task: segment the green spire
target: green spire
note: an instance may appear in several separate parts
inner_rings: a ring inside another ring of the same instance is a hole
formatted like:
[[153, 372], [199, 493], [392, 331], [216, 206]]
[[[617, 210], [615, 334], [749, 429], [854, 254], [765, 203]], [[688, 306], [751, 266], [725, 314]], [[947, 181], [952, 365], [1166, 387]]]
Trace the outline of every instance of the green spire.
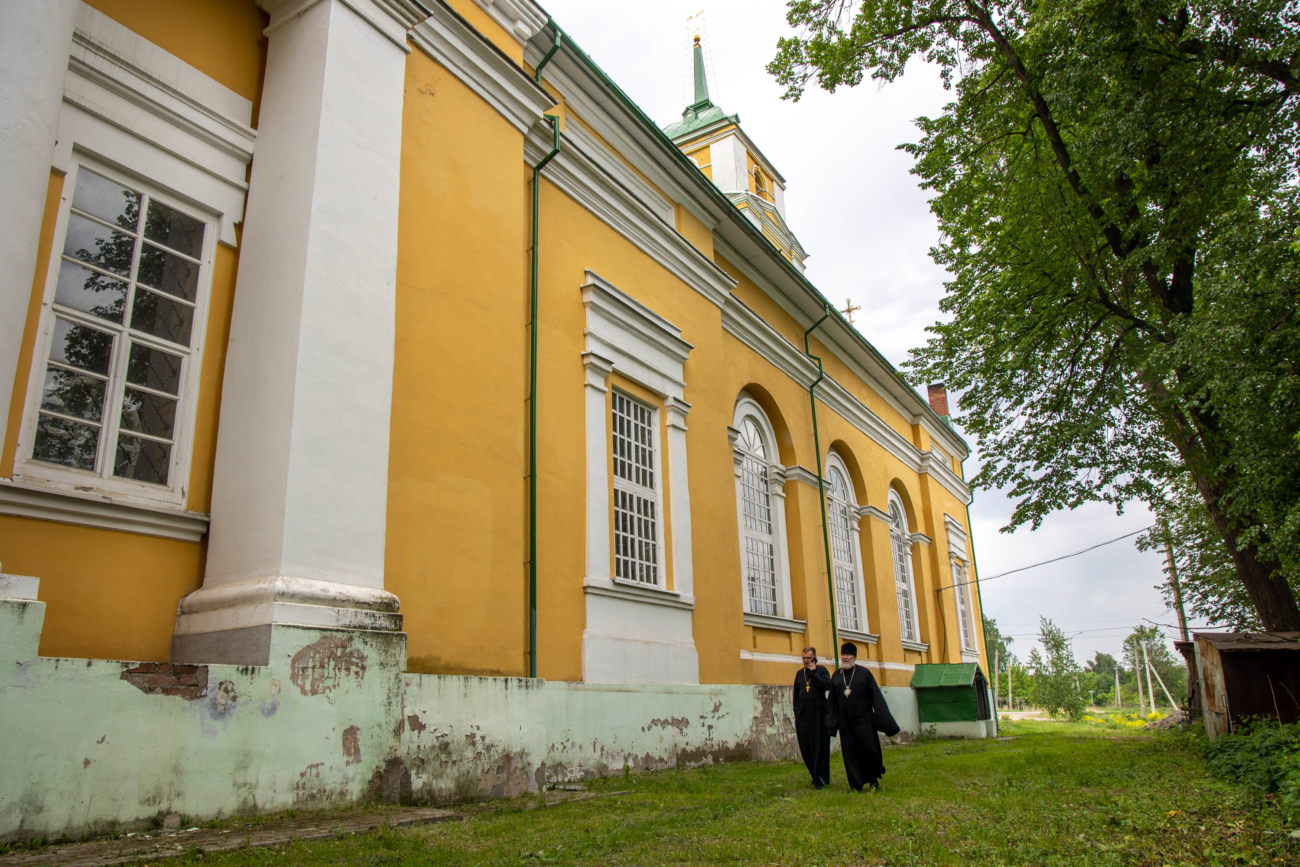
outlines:
[[694, 37], [693, 55], [694, 69], [694, 95], [695, 101], [689, 108], [697, 112], [713, 106], [709, 97], [707, 81], [699, 34]]

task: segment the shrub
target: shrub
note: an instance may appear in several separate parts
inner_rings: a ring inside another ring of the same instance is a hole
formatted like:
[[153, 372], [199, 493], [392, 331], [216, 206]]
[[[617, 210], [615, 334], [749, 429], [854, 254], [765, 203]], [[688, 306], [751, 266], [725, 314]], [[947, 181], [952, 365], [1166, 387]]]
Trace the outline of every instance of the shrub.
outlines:
[[1261, 720], [1242, 726], [1238, 731], [1206, 743], [1205, 754], [1211, 772], [1218, 777], [1234, 780], [1260, 793], [1277, 793], [1289, 818], [1300, 821], [1300, 724], [1280, 726], [1275, 722]]

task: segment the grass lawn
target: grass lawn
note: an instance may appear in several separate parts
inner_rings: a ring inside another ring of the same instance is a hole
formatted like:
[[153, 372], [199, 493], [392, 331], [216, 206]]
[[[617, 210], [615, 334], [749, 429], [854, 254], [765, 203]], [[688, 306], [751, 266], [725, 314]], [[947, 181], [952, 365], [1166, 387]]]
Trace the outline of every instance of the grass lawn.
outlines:
[[309, 865], [672, 864], [871, 865], [1141, 865], [1300, 864], [1300, 840], [1290, 837], [1271, 804], [1237, 786], [1210, 779], [1189, 735], [1152, 735], [1109, 723], [1020, 722], [1003, 725], [1004, 741], [931, 741], [886, 750], [887, 773], [878, 794], [850, 793], [837, 755], [832, 759], [833, 787], [819, 792], [811, 789], [801, 763], [743, 763], [598, 780], [587, 784], [592, 792], [631, 792], [536, 810], [527, 797], [501, 803], [470, 820], [218, 855], [187, 855], [184, 864], [201, 858], [205, 865], [305, 864]]

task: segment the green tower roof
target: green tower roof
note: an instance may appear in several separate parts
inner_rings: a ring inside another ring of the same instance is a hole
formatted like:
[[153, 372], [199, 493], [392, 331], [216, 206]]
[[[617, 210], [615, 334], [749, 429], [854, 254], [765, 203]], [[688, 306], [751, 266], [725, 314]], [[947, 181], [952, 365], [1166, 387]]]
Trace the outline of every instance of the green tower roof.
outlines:
[[700, 41], [697, 34], [693, 47], [694, 102], [683, 111], [682, 121], [663, 127], [664, 132], [670, 139], [676, 139], [722, 121], [739, 123], [739, 115], [729, 116], [709, 99], [707, 79]]

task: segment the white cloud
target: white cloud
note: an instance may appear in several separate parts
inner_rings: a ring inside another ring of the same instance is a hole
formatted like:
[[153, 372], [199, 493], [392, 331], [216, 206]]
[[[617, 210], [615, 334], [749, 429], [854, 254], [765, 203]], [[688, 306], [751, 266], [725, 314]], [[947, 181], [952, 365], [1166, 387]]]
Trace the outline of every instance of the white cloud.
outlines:
[[[838, 306], [848, 299], [863, 308], [854, 318], [867, 338], [896, 365], [926, 339], [925, 327], [938, 319], [945, 273], [927, 254], [939, 236], [924, 193], [910, 173], [912, 158], [896, 146], [919, 138], [914, 118], [940, 113], [949, 98], [934, 69], [914, 63], [900, 81], [882, 86], [872, 82], [831, 94], [812, 88], [798, 104], [780, 100], [781, 89], [764, 68], [774, 55], [777, 38], [790, 34], [782, 1], [733, 0], [616, 4], [594, 0], [546, 0], [555, 21], [661, 126], [678, 119], [688, 99], [690, 51], [687, 17], [704, 8], [704, 36], [712, 99], [730, 113], [740, 113], [742, 126], [786, 179], [789, 224], [809, 253], [807, 276]], [[1175, 623], [1153, 586], [1162, 580], [1159, 555], [1138, 553], [1129, 539], [1070, 560], [989, 582], [982, 590], [987, 612], [1016, 637], [1015, 649], [1026, 657], [1041, 613], [1071, 633], [1081, 662], [1098, 650], [1117, 654], [1123, 636], [1145, 617]], [[997, 492], [981, 492], [972, 507], [973, 535], [981, 574], [990, 575], [1071, 552], [1148, 525], [1150, 516], [1140, 506], [1119, 517], [1103, 504], [1053, 516], [1037, 532], [998, 533], [1012, 511], [1009, 502]]]

